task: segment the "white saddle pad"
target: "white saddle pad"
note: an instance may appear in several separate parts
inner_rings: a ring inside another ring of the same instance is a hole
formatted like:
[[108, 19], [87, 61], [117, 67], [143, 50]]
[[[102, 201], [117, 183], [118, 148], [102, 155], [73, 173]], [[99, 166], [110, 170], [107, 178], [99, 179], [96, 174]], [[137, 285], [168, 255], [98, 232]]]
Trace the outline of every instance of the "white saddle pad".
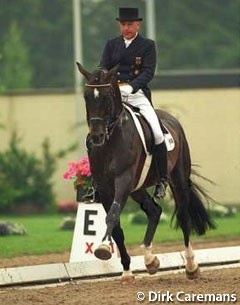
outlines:
[[[152, 154], [150, 154], [147, 150], [146, 140], [145, 139], [142, 127], [136, 114], [129, 106], [125, 105], [124, 106], [128, 111], [131, 115], [132, 117], [141, 139], [146, 154], [146, 158], [144, 163], [141, 175], [137, 185], [133, 191], [139, 189], [143, 184], [145, 180], [151, 164], [152, 160]], [[166, 146], [168, 151], [174, 150], [175, 144], [174, 140], [168, 129], [164, 126], [165, 128], [168, 132], [167, 134], [164, 134]]]

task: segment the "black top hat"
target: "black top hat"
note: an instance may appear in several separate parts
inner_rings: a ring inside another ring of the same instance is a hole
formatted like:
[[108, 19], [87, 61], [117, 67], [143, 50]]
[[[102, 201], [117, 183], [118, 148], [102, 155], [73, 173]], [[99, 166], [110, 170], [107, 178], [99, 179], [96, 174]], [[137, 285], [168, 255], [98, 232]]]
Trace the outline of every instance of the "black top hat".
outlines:
[[138, 16], [138, 8], [122, 7], [120, 8], [119, 9], [119, 17], [116, 18], [116, 20], [121, 21], [140, 21], [143, 19]]

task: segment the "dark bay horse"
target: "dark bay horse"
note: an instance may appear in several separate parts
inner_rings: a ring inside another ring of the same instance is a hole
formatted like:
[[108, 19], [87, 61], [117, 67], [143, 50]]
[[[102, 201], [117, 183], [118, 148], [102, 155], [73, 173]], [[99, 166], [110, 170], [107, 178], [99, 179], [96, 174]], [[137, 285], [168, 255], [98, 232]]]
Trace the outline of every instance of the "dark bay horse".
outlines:
[[[120, 224], [120, 214], [129, 196], [140, 205], [141, 209], [147, 214], [148, 223], [142, 247], [146, 268], [151, 275], [158, 271], [159, 259], [151, 253], [152, 242], [162, 211], [161, 207], [151, 198], [146, 189], [156, 183], [156, 175], [154, 165], [152, 164], [143, 184], [139, 189], [135, 189], [138, 183], [146, 155], [142, 143], [131, 116], [123, 105], [118, 85], [115, 77], [116, 69], [108, 71], [99, 69], [90, 74], [77, 62], [79, 71], [84, 75], [87, 81], [84, 90], [84, 97], [86, 105], [87, 120], [89, 128], [89, 156], [92, 175], [99, 192], [101, 202], [107, 214], [106, 219], [107, 229], [101, 245], [95, 251], [95, 255], [100, 259], [109, 259], [111, 255], [109, 244], [112, 237], [118, 246], [123, 268], [122, 283], [134, 282], [134, 276], [130, 270], [130, 257], [127, 252], [124, 242], [124, 234]], [[202, 202], [197, 185], [191, 181], [191, 162], [189, 149], [184, 131], [179, 122], [171, 115], [164, 111], [156, 110], [158, 116], [173, 136], [176, 148], [168, 153], [169, 185], [175, 201], [175, 212], [177, 224], [182, 230], [184, 239], [187, 277], [191, 279], [198, 276], [199, 270], [189, 239], [190, 233], [205, 234], [206, 230], [214, 226]], [[144, 127], [147, 138], [151, 137], [150, 131]]]

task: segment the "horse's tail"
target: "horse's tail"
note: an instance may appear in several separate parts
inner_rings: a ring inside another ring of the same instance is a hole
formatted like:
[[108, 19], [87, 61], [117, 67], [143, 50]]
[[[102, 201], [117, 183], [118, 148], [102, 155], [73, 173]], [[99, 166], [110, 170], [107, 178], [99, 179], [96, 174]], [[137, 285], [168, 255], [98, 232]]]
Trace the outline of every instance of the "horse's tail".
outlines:
[[168, 120], [174, 128], [179, 130], [180, 146], [180, 156], [178, 161], [178, 165], [175, 165], [176, 168], [181, 169], [176, 171], [178, 174], [172, 182], [172, 190], [173, 196], [175, 200], [175, 210], [172, 217], [172, 222], [176, 215], [176, 227], [180, 227], [183, 228], [190, 233], [195, 233], [199, 235], [204, 235], [208, 229], [212, 229], [216, 227], [211, 217], [203, 203], [203, 198], [208, 202], [212, 199], [204, 190], [201, 186], [191, 180], [190, 176], [192, 175], [197, 176], [211, 183], [214, 183], [212, 181], [202, 176], [193, 168], [193, 164], [191, 164], [191, 161], [188, 143], [186, 138], [185, 133], [180, 123], [174, 118], [171, 115]]
[[194, 182], [189, 178], [188, 183], [188, 191], [186, 194], [186, 188], [183, 192], [187, 197], [183, 197], [188, 200], [186, 201], [176, 203], [174, 213], [172, 217], [172, 222], [176, 215], [176, 228], [181, 227], [188, 226], [189, 233], [195, 233], [198, 235], [204, 235], [208, 229], [212, 229], [217, 228], [209, 213], [203, 203], [203, 199], [206, 199], [208, 203], [211, 198], [204, 190], [200, 185]]
[[212, 229], [216, 228], [216, 226], [204, 205], [201, 198], [202, 197], [206, 199], [211, 199], [203, 189], [197, 183], [193, 182], [189, 179], [189, 203], [188, 207], [189, 219], [189, 226], [192, 233], [196, 233], [199, 235], [204, 235], [208, 229]]

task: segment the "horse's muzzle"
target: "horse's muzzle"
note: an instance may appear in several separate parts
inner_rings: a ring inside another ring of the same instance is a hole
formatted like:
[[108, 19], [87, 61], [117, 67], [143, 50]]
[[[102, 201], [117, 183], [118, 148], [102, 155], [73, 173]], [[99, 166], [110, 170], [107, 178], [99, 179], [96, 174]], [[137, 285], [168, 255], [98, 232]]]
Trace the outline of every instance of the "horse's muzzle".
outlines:
[[93, 117], [89, 119], [90, 124], [90, 136], [92, 140], [92, 144], [95, 146], [101, 146], [104, 144], [106, 136], [105, 131], [106, 127], [105, 126], [105, 121], [103, 118], [99, 117]]
[[92, 144], [95, 146], [102, 146], [105, 142], [105, 133], [94, 133], [90, 134], [90, 135], [92, 142]]

